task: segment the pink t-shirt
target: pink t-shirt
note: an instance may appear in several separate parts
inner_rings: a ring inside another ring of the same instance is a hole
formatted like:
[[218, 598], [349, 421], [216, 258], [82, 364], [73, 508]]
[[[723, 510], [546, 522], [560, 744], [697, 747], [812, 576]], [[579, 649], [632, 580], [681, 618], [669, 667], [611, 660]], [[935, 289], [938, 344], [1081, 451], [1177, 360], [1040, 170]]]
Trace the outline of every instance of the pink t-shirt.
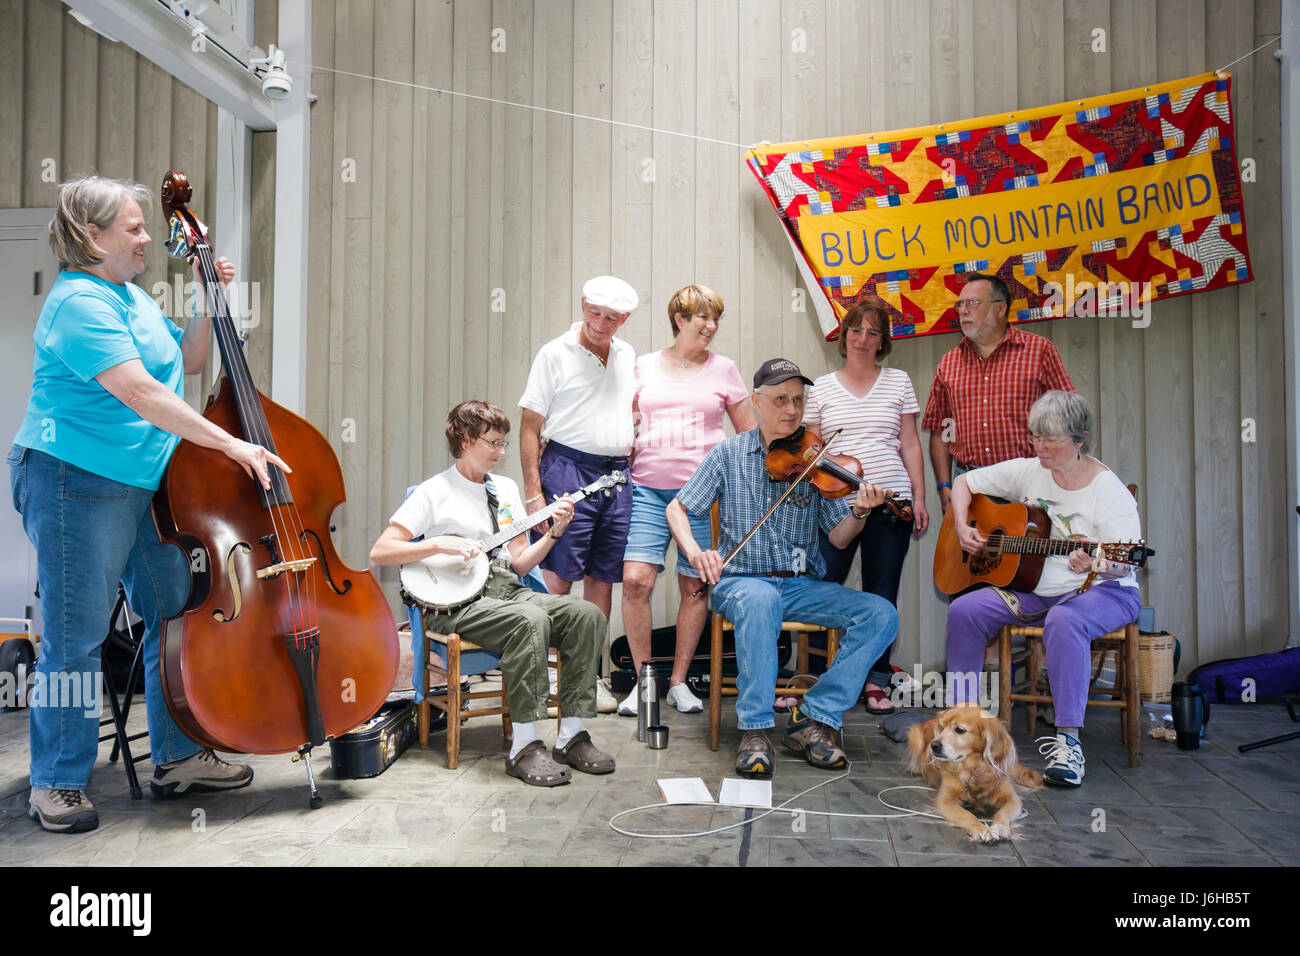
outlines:
[[747, 397], [748, 393], [733, 361], [713, 352], [695, 375], [685, 378], [675, 378], [664, 374], [661, 363], [662, 351], [639, 356], [636, 362], [636, 400], [640, 421], [635, 443], [632, 476], [634, 482], [658, 489], [678, 489], [692, 476], [706, 453], [724, 438], [722, 422], [727, 407]]

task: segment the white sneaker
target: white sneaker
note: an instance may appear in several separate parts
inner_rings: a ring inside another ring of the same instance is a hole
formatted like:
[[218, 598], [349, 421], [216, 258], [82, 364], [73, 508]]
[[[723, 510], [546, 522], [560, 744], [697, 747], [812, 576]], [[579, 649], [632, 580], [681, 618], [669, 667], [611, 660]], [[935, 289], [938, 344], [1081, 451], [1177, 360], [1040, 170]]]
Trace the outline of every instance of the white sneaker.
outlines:
[[617, 713], [621, 716], [628, 717], [636, 717], [638, 712], [638, 685], [635, 683], [627, 697], [618, 705]]
[[596, 682], [596, 705], [598, 713], [613, 713], [617, 708], [619, 704], [606, 687], [604, 681], [598, 679]]
[[1037, 738], [1036, 742], [1040, 744], [1039, 751], [1048, 759], [1043, 776], [1047, 783], [1060, 786], [1079, 786], [1084, 775], [1084, 757], [1079, 740], [1067, 733], [1061, 732], [1056, 735]]
[[703, 710], [702, 701], [697, 697], [693, 693], [685, 683], [671, 685], [665, 699], [680, 712], [685, 714], [698, 713]]

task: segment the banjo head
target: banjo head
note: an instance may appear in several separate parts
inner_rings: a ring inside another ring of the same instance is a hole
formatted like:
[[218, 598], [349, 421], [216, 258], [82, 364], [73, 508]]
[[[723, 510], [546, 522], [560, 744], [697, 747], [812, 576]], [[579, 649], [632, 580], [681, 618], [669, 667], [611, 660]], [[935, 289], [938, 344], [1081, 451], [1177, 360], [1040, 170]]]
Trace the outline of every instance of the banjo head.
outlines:
[[[490, 563], [486, 554], [480, 552], [474, 560], [466, 561], [457, 555], [437, 554], [400, 567], [400, 578], [402, 586], [417, 603], [431, 611], [446, 613], [467, 605], [480, 597], [485, 589], [490, 573]], [[456, 536], [438, 536], [435, 540], [442, 538], [454, 540]]]

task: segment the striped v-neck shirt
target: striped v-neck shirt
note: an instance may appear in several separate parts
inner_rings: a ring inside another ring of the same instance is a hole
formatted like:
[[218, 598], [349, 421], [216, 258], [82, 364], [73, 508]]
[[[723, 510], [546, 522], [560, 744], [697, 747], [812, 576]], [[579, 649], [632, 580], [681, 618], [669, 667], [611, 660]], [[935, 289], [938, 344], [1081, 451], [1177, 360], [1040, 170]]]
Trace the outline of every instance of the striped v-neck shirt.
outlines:
[[882, 367], [876, 381], [865, 396], [858, 398], [843, 386], [834, 372], [819, 376], [808, 394], [804, 425], [828, 440], [838, 427], [844, 429], [829, 449], [832, 453], [852, 455], [862, 463], [864, 480], [896, 492], [900, 498], [912, 498], [912, 485], [900, 454], [901, 415], [919, 413], [919, 405], [910, 377], [903, 369]]

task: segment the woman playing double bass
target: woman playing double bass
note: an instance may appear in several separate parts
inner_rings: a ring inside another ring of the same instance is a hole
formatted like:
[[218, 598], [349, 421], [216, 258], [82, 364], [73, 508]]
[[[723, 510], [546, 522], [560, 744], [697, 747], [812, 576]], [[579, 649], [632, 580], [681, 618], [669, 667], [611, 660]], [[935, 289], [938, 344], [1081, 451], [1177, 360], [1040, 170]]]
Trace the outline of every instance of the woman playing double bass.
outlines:
[[[268, 489], [271, 464], [289, 472], [284, 461], [261, 446], [241, 440], [199, 415], [183, 400], [184, 374], [201, 371], [209, 348], [211, 325], [207, 315], [192, 317], [183, 333], [132, 280], [145, 269], [145, 249], [151, 240], [143, 221], [151, 193], [138, 183], [88, 177], [64, 183], [49, 231], [51, 247], [62, 268], [45, 302], [35, 330], [34, 382], [27, 412], [9, 457], [14, 504], [36, 549], [44, 626], [37, 682], [57, 686], [50, 678], [68, 674], [99, 687], [100, 653], [120, 579], [134, 611], [143, 618], [146, 703], [154, 773], [150, 788], [157, 797], [244, 787], [252, 781], [252, 768], [228, 763], [184, 734], [168, 713], [159, 678], [159, 637], [163, 620], [180, 612], [191, 582], [185, 553], [159, 541], [149, 504], [180, 438], [222, 452]], [[30, 709], [30, 816], [50, 831], [78, 832], [95, 828], [99, 818], [85, 791], [97, 751], [98, 717], [79, 703], [37, 698]], [[223, 284], [233, 279], [233, 266], [223, 258], [215, 264]]]

